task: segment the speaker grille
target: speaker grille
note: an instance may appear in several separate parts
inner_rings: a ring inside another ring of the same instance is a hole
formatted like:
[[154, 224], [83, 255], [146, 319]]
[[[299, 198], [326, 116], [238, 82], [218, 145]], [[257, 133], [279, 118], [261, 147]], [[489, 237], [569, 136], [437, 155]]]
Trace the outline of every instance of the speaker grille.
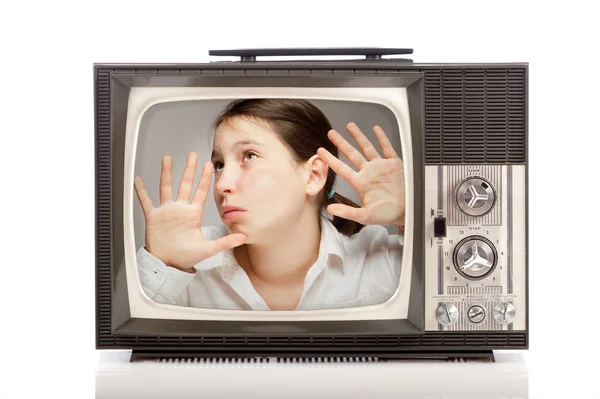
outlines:
[[483, 163], [510, 164], [527, 162], [527, 149], [526, 126], [527, 114], [526, 89], [526, 69], [522, 67], [505, 69], [454, 69], [430, 70], [425, 72], [425, 162], [430, 164]]

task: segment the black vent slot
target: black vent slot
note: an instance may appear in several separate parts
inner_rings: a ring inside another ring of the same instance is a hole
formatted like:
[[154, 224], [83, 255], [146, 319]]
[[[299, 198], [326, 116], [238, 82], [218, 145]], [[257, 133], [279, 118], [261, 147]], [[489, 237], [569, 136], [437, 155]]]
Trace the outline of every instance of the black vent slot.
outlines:
[[[135, 337], [136, 341], [137, 344], [144, 345], [153, 345], [158, 343], [160, 338], [156, 337]], [[121, 340], [125, 340], [127, 338], [123, 338], [117, 337], [117, 341]]]
[[225, 345], [236, 346], [243, 346], [247, 343], [247, 339], [244, 337], [227, 337], [225, 338], [224, 339], [224, 343]]
[[377, 341], [377, 337], [375, 336], [359, 336], [357, 337], [356, 338], [356, 345], [359, 346], [372, 346], [376, 345]]
[[287, 337], [269, 337], [268, 342], [269, 340], [269, 345], [274, 346], [286, 346], [290, 345], [291, 338]]
[[355, 346], [356, 344], [355, 337], [349, 336], [351, 337], [335, 337], [334, 341], [334, 345], [339, 346]]
[[404, 337], [399, 337], [399, 346], [406, 347], [416, 347], [420, 345], [421, 343], [421, 337], [419, 336], [406, 336]]
[[211, 346], [209, 345], [220, 346], [225, 345], [225, 337], [204, 337], [203, 340], [203, 344], [206, 345]]
[[301, 346], [310, 345], [311, 343], [311, 338], [309, 337], [290, 337], [290, 345], [295, 346]]
[[506, 346], [508, 343], [508, 339], [507, 335], [495, 336], [497, 335], [492, 335], [488, 336], [488, 344], [496, 346]]
[[[114, 345], [121, 347], [134, 347], [148, 345], [154, 345], [158, 343], [156, 337], [145, 342], [141, 340], [145, 339], [141, 337], [130, 337], [112, 336], [109, 342]], [[102, 339], [99, 341], [104, 342], [109, 341], [106, 339]]]
[[334, 343], [334, 337], [323, 337], [319, 336], [317, 337], [313, 337], [312, 341], [314, 346], [332, 346]]
[[267, 339], [266, 337], [248, 337], [247, 340], [247, 345], [256, 345], [260, 346], [267, 345], [268, 340]]
[[461, 334], [461, 335], [454, 336], [456, 335], [450, 335], [444, 336], [443, 343], [444, 346], [464, 346], [465, 344], [465, 336]]
[[526, 339], [526, 335], [521, 333], [516, 333], [518, 334], [509, 334], [508, 337], [509, 342], [509, 346], [526, 346], [527, 344]]
[[437, 334], [432, 334], [430, 335], [424, 335], [421, 340], [421, 344], [424, 346], [441, 346], [443, 342], [443, 335]]
[[485, 346], [487, 341], [486, 340], [486, 335], [482, 334], [478, 334], [474, 335], [467, 335], [465, 338], [465, 345], [470, 346]]
[[164, 337], [160, 339], [161, 344], [170, 345], [179, 345], [181, 342], [181, 337]]
[[382, 337], [378, 337], [378, 343], [377, 341], [378, 346], [397, 346], [399, 342], [399, 337], [397, 336], [380, 336]]
[[440, 164], [525, 163], [527, 154], [526, 141], [526, 69], [522, 67], [507, 69], [450, 69], [426, 71], [425, 76], [425, 163]]

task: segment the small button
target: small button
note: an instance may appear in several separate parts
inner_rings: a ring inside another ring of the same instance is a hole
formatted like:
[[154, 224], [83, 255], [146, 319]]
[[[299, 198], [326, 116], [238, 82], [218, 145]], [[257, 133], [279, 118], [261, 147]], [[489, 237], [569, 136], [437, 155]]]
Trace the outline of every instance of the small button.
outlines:
[[437, 237], [446, 237], [446, 218], [441, 216], [439, 216], [434, 219], [434, 236]]

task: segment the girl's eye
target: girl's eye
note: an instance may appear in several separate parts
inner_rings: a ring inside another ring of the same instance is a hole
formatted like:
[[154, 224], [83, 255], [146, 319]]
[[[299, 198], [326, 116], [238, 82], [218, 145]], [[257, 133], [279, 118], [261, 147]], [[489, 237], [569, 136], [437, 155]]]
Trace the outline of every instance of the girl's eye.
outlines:
[[245, 158], [248, 156], [252, 155], [257, 156], [256, 154], [251, 152], [247, 152], [246, 154], [245, 152]]
[[[223, 167], [224, 166], [222, 162], [216, 162], [214, 163], [215, 173], [221, 171], [221, 170]], [[247, 157], [252, 156], [258, 157], [256, 156], [258, 155], [252, 152], [246, 152], [244, 155], [244, 161]], [[251, 160], [255, 158], [250, 159]]]

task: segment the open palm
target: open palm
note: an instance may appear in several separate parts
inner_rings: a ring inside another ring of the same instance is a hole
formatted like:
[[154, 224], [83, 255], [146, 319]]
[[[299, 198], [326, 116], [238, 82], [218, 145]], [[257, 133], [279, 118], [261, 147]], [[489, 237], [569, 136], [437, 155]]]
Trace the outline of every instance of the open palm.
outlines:
[[371, 224], [388, 225], [395, 224], [402, 225], [404, 221], [405, 208], [404, 177], [403, 163], [394, 150], [385, 133], [379, 126], [375, 126], [373, 130], [383, 152], [383, 158], [355, 123], [350, 122], [346, 127], [348, 131], [358, 144], [364, 156], [349, 143], [336, 131], [332, 130], [328, 133], [328, 137], [348, 159], [357, 170], [355, 171], [337, 158], [324, 148], [319, 148], [317, 153], [336, 173], [347, 181], [355, 189], [359, 196], [362, 204], [361, 208], [355, 208], [341, 204], [332, 204], [327, 207], [327, 211], [332, 214], [343, 218], [353, 220], [366, 225]]
[[243, 234], [233, 234], [214, 240], [208, 240], [202, 235], [201, 226], [203, 212], [211, 182], [211, 177], [214, 169], [212, 163], [208, 162], [204, 164], [200, 180], [191, 200], [193, 186], [198, 157], [196, 153], [189, 153], [186, 165], [180, 184], [176, 201], [172, 200], [172, 160], [170, 156], [163, 156], [160, 181], [160, 207], [154, 207], [141, 178], [137, 175], [134, 181], [135, 189], [146, 219], [146, 229], [145, 234], [146, 250], [169, 266], [188, 272], [195, 272], [193, 266], [221, 251], [243, 244], [246, 238]]

